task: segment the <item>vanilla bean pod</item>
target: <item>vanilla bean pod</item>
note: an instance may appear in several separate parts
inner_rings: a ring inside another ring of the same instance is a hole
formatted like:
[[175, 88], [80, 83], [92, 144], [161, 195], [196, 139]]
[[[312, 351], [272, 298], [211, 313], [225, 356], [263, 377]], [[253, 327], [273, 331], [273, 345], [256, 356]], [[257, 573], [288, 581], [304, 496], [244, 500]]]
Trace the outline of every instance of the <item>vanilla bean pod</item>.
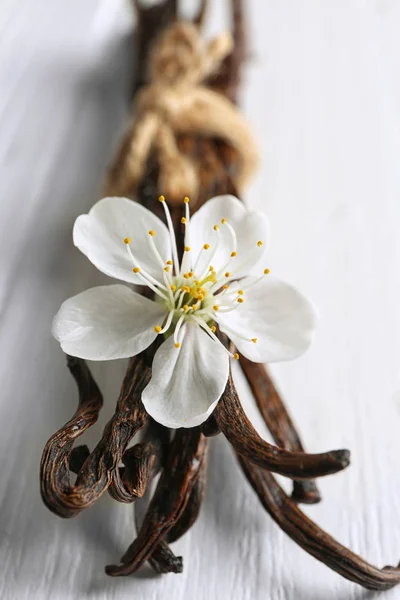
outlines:
[[145, 423], [147, 415], [140, 401], [141, 391], [149, 380], [150, 372], [143, 355], [133, 358], [123, 382], [115, 414], [106, 426], [102, 438], [93, 451], [86, 459], [79, 470], [74, 486], [70, 481], [70, 456], [74, 440], [96, 421], [102, 402], [101, 395], [88, 368], [83, 360], [68, 358], [68, 365], [77, 383], [79, 392], [79, 407], [73, 418], [55, 434], [50, 438], [43, 452], [41, 467], [41, 491], [43, 500], [50, 509], [60, 516], [67, 518], [74, 516], [95, 502], [110, 484], [112, 473], [116, 468], [131, 438]]
[[[169, 430], [165, 428], [150, 418], [143, 440], [143, 444], [153, 443], [155, 450], [155, 460], [147, 482], [147, 486], [144, 495], [137, 499], [135, 507], [135, 519], [136, 529], [139, 533], [142, 523], [143, 517], [141, 518], [140, 514], [146, 514], [151, 498], [151, 482], [161, 469], [165, 466], [166, 458], [168, 456], [170, 440]], [[161, 540], [154, 549], [148, 560], [153, 569], [158, 573], [169, 573], [167, 572], [180, 573], [183, 569], [183, 562], [182, 557], [175, 556], [165, 540]]]
[[200, 428], [178, 429], [169, 452], [166, 466], [162, 472], [154, 495], [152, 499], [137, 538], [128, 549], [121, 560], [122, 565], [111, 565], [106, 568], [106, 573], [113, 576], [129, 575], [137, 570], [150, 556], [158, 544], [167, 534], [183, 513], [195, 483], [199, 475], [202, 462], [204, 458], [204, 451], [207, 440], [201, 433]]
[[[242, 356], [240, 356], [240, 364], [243, 372], [248, 382], [261, 414], [277, 445], [291, 451], [304, 452], [304, 448], [299, 435], [289, 414], [265, 366], [261, 364], [254, 363]], [[309, 504], [313, 504], [319, 502], [321, 498], [318, 488], [313, 480], [294, 480], [292, 497], [296, 502]]]
[[171, 528], [166, 537], [168, 543], [173, 543], [179, 539], [190, 529], [197, 519], [198, 517], [205, 493], [207, 473], [207, 467], [208, 443], [204, 443], [204, 453], [201, 462], [197, 479], [194, 485], [185, 508], [182, 514], [174, 526]]
[[221, 430], [237, 452], [262, 468], [268, 469], [272, 471], [295, 479], [322, 476], [335, 473], [347, 467], [349, 463], [349, 452], [345, 450], [332, 451], [320, 454], [308, 454], [300, 452], [292, 452], [273, 446], [261, 438], [248, 419], [242, 407], [232, 379], [230, 375], [224, 392], [214, 412], [214, 416]]
[[400, 582], [400, 568], [386, 567], [379, 569], [371, 565], [332, 538], [303, 513], [292, 499], [288, 497], [271, 473], [262, 470], [243, 457], [238, 455], [239, 462], [246, 477], [252, 486], [266, 510], [283, 531], [305, 550], [317, 559], [346, 578], [370, 590], [386, 590], [392, 588]]

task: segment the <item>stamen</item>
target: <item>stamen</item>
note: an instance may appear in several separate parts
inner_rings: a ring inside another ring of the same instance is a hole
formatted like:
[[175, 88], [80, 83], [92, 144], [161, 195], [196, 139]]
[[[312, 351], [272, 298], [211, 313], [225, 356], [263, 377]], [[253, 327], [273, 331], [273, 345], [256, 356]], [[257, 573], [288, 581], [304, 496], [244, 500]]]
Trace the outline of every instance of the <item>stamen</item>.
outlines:
[[192, 319], [204, 330], [208, 333], [211, 338], [221, 346], [230, 357], [235, 358], [235, 355], [230, 352], [229, 351], [222, 343], [215, 334], [212, 328], [215, 326], [210, 327], [207, 325], [203, 319], [193, 315]]
[[149, 230], [148, 233], [151, 237], [154, 237], [156, 235], [154, 230]]
[[158, 333], [162, 334], [166, 332], [169, 328], [171, 324], [175, 310], [173, 308], [169, 313], [166, 321], [164, 326]]
[[[156, 286], [167, 292], [167, 288], [148, 273], [142, 268], [136, 266], [132, 268], [133, 272], [138, 275], [143, 282], [148, 287], [156, 294], [165, 300], [167, 300], [167, 296], [159, 290]], [[127, 250], [130, 257], [133, 263], [137, 262], [131, 250], [129, 245], [126, 245]]]
[[187, 196], [184, 198], [185, 212], [185, 216], [181, 218], [181, 222], [185, 225], [184, 246], [185, 251], [183, 255], [180, 270], [179, 272], [180, 276], [191, 267], [191, 260], [187, 253], [190, 252], [190, 213], [189, 204], [190, 200]]
[[183, 323], [185, 318], [183, 314], [179, 319], [176, 325], [174, 333], [174, 337], [175, 347], [180, 347], [175, 345], [178, 343], [180, 344], [180, 342], [178, 340], [178, 335]]
[[206, 244], [203, 245], [203, 249], [206, 250], [208, 250], [210, 247], [210, 245], [206, 243]]
[[226, 224], [227, 223], [227, 219], [226, 218], [222, 218], [221, 220], [221, 224]]
[[175, 266], [175, 270], [177, 274], [179, 264], [178, 253], [177, 249], [176, 238], [174, 229], [169, 209], [164, 196], [159, 196], [159, 199], [163, 206], [167, 223], [168, 229], [170, 236], [172, 255]]
[[173, 261], [172, 260], [168, 260], [167, 262], [166, 260], [166, 264], [172, 266], [173, 265]]
[[169, 267], [167, 267], [163, 266], [167, 263], [163, 260], [157, 248], [154, 240], [154, 236], [152, 235], [150, 231], [149, 232], [150, 240], [150, 244], [154, 254], [156, 256], [157, 260], [163, 270], [168, 268], [169, 271]]
[[245, 292], [241, 289], [236, 292], [240, 295], [243, 295], [244, 293]]
[[228, 278], [230, 277], [230, 272], [226, 271], [228, 272], [225, 272], [225, 277]]
[[244, 298], [240, 297], [238, 299], [237, 297], [237, 301], [238, 303], [242, 303], [244, 302]]
[[217, 329], [215, 325], [212, 325], [210, 328], [213, 333], [215, 333], [215, 332]]
[[157, 333], [160, 333], [162, 331], [162, 327], [158, 325], [154, 327], [154, 331]]
[[257, 342], [257, 338], [249, 338], [240, 334], [232, 328], [228, 326], [224, 323], [224, 325], [223, 326], [225, 331], [244, 341], [256, 343]]
[[261, 240], [257, 242], [257, 246], [260, 247], [264, 244], [263, 243]]
[[125, 238], [124, 239], [124, 243], [128, 245], [131, 243], [131, 238], [127, 237]]
[[239, 360], [240, 357], [238, 353], [235, 353], [233, 356], [233, 357], [235, 360]]
[[226, 219], [224, 224], [228, 230], [231, 235], [232, 239], [232, 247], [233, 249], [230, 255], [230, 257], [223, 267], [218, 271], [218, 273], [217, 277], [219, 278], [224, 271], [228, 268], [231, 262], [231, 259], [236, 257], [237, 255], [237, 237], [234, 229]]
[[179, 349], [181, 345], [180, 342], [176, 342], [175, 344], [175, 348]]
[[170, 285], [170, 290], [173, 292], [175, 292], [177, 288], [175, 288], [177, 287], [173, 284]]
[[[164, 301], [168, 300], [167, 296], [163, 293], [156, 287], [151, 282], [148, 278], [149, 276], [146, 272], [141, 270], [139, 267], [136, 267], [131, 270], [136, 273], [146, 286], [150, 288], [153, 292], [164, 300]], [[157, 282], [157, 286], [158, 285], [164, 289], [166, 288]]]

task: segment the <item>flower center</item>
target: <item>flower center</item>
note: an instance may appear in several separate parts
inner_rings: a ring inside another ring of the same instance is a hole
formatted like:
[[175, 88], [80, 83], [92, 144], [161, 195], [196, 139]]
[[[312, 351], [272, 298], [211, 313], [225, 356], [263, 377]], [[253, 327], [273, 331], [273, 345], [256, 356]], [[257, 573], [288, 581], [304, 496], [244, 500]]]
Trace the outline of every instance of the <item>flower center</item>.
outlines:
[[[181, 328], [184, 323], [190, 321], [195, 323], [208, 333], [216, 342], [221, 343], [215, 334], [219, 315], [237, 310], [246, 300], [247, 291], [269, 273], [269, 269], [265, 269], [263, 275], [240, 287], [239, 276], [245, 267], [249, 267], [258, 260], [260, 249], [263, 244], [262, 240], [258, 241], [253, 251], [245, 261], [240, 262], [237, 250], [237, 237], [235, 231], [226, 218], [222, 218], [220, 223], [212, 226], [212, 243], [204, 243], [197, 256], [193, 256], [190, 244], [190, 221], [189, 198], [185, 196], [185, 216], [180, 220], [185, 227], [184, 251], [181, 263], [179, 261], [175, 234], [169, 209], [163, 195], [158, 199], [163, 204], [170, 237], [172, 256], [166, 257], [161, 256], [154, 241], [156, 234], [155, 230], [149, 230], [149, 250], [154, 253], [156, 259], [162, 269], [163, 280], [159, 281], [139, 265], [130, 247], [131, 239], [127, 237], [124, 242], [133, 263], [133, 272], [155, 293], [155, 300], [165, 306], [166, 316], [163, 323], [155, 327], [155, 331], [166, 336], [173, 335], [176, 349], [181, 347]], [[230, 250], [222, 267], [215, 269], [212, 263], [220, 251], [220, 227], [225, 227], [228, 233]], [[240, 338], [253, 343], [257, 342], [257, 337], [246, 337], [231, 330]], [[238, 353], [232, 354], [226, 350], [233, 358], [239, 358]], [[224, 324], [224, 331], [230, 328]]]

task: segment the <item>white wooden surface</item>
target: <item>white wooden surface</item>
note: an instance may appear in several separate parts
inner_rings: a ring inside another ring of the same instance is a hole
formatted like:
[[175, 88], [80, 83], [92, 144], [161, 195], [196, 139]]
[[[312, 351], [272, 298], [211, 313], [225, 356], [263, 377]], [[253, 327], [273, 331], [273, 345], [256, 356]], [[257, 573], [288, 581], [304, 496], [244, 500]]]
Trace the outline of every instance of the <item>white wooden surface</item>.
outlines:
[[[3, 0], [0, 10], [0, 265], [0, 411], [0, 551], [2, 600], [142, 599], [349, 600], [379, 597], [348, 583], [296, 547], [265, 515], [238, 469], [228, 445], [221, 437], [213, 443], [206, 500], [198, 523], [174, 549], [184, 555], [185, 568], [182, 576], [153, 577], [148, 570], [130, 579], [107, 579], [102, 566], [118, 559], [133, 537], [131, 507], [120, 506], [105, 496], [92, 509], [71, 521], [61, 521], [41, 505], [37, 469], [45, 440], [73, 413], [77, 395], [58, 346], [50, 337], [51, 318], [64, 298], [103, 280], [72, 245], [71, 230], [74, 219], [97, 199], [99, 182], [126, 120], [131, 62], [131, 17], [128, 1], [118, 0], [19, 0]], [[245, 111], [255, 127], [263, 154], [263, 167], [248, 195], [248, 203], [268, 211], [272, 224], [271, 267], [275, 273], [300, 286], [319, 305], [321, 320], [315, 343], [307, 355], [294, 363], [274, 366], [273, 373], [311, 451], [348, 446], [352, 451], [352, 465], [346, 472], [320, 481], [325, 502], [305, 510], [330, 532], [378, 565], [395, 564], [400, 558], [400, 457], [398, 444], [400, 428], [400, 172], [400, 3], [395, 0], [253, 0], [249, 5], [254, 56], [248, 70], [244, 98]], [[87, 436], [92, 446], [112, 412], [124, 366], [121, 362], [93, 368], [105, 393], [106, 407], [97, 428]], [[222, 2], [218, 2], [209, 24], [214, 32], [223, 27]], [[253, 406], [249, 405], [248, 412], [263, 432]], [[393, 590], [385, 598], [400, 599], [400, 590]]]

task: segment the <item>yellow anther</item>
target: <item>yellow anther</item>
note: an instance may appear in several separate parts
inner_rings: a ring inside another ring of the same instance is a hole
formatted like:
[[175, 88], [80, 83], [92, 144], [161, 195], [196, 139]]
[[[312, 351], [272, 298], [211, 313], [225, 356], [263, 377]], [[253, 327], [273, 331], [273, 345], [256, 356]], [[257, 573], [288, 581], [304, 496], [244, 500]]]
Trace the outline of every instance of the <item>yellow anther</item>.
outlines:
[[244, 302], [244, 298], [240, 297], [237, 299], [238, 304], [239, 303], [243, 303]]
[[214, 268], [211, 264], [209, 267], [209, 271], [212, 272], [214, 271]]
[[222, 218], [221, 221], [222, 224], [226, 224], [227, 223], [227, 219], [226, 218]]
[[154, 331], [157, 333], [160, 333], [162, 329], [162, 327], [158, 325], [154, 327]]
[[127, 245], [131, 243], [131, 238], [127, 237], [125, 238], [124, 239], [124, 243], [127, 244]]
[[190, 246], [185, 246], [184, 248], [185, 252], [189, 252], [191, 250]]
[[185, 304], [183, 307], [184, 312], [187, 312], [189, 308], [189, 306]]
[[206, 244], [203, 245], [203, 249], [208, 250], [210, 247], [210, 245], [206, 243]]
[[180, 342], [176, 342], [175, 344], [175, 348], [180, 348], [180, 344], [181, 346]]
[[184, 292], [188, 292], [189, 294], [190, 290], [190, 287], [188, 286], [182, 286], [181, 289]]
[[236, 257], [237, 256], [237, 252], [233, 251], [230, 256], [232, 257]]
[[192, 308], [195, 312], [198, 308], [197, 304], [193, 304], [191, 308]]
[[162, 195], [160, 195], [158, 199], [161, 203], [165, 201], [165, 197]]
[[242, 290], [238, 290], [238, 292], [236, 292], [240, 295], [243, 295], [244, 293], [244, 291]]
[[229, 285], [224, 285], [223, 284], [222, 289], [226, 289], [224, 290], [229, 289]]
[[184, 203], [186, 204], [190, 202], [190, 201], [189, 197], [185, 196], [187, 197], [184, 197]]
[[193, 277], [193, 271], [189, 271], [188, 273], [189, 277]]
[[216, 232], [217, 231], [219, 230], [219, 225], [215, 224], [213, 228]]
[[190, 279], [190, 277], [189, 273], [185, 273], [184, 276], [185, 279]]
[[164, 271], [166, 271], [168, 273], [170, 271], [170, 267], [169, 266], [165, 266], [167, 267], [164, 267]]
[[214, 334], [216, 331], [217, 327], [214, 325], [211, 326], [211, 330]]
[[134, 267], [133, 270], [134, 273], [138, 273], [140, 272], [140, 268], [138, 267]]
[[198, 299], [201, 303], [204, 299], [204, 295], [200, 294], [198, 295]]
[[257, 246], [261, 247], [263, 244], [263, 243], [261, 240], [257, 242]]
[[266, 275], [270, 273], [270, 269], [266, 268], [265, 270], [264, 268], [264, 274]]
[[171, 260], [169, 260], [165, 262], [167, 263], [165, 264], [169, 265], [173, 265], [173, 261]]
[[148, 232], [151, 237], [154, 237], [155, 235], [155, 231], [153, 230], [149, 230]]
[[172, 292], [176, 291], [176, 286], [172, 284], [170, 286], [171, 291], [174, 291]]
[[236, 352], [233, 356], [234, 359], [237, 360], [239, 359], [239, 354], [237, 353]]
[[218, 311], [219, 310], [219, 306], [218, 305], [214, 305], [213, 308], [214, 311]]
[[257, 338], [253, 338], [250, 340], [254, 343], [257, 343], [258, 339]]
[[181, 223], [184, 224], [186, 223], [186, 218], [184, 217], [181, 218]]
[[225, 277], [228, 278], [230, 277], [230, 272], [226, 271], [228, 272], [225, 272]]

